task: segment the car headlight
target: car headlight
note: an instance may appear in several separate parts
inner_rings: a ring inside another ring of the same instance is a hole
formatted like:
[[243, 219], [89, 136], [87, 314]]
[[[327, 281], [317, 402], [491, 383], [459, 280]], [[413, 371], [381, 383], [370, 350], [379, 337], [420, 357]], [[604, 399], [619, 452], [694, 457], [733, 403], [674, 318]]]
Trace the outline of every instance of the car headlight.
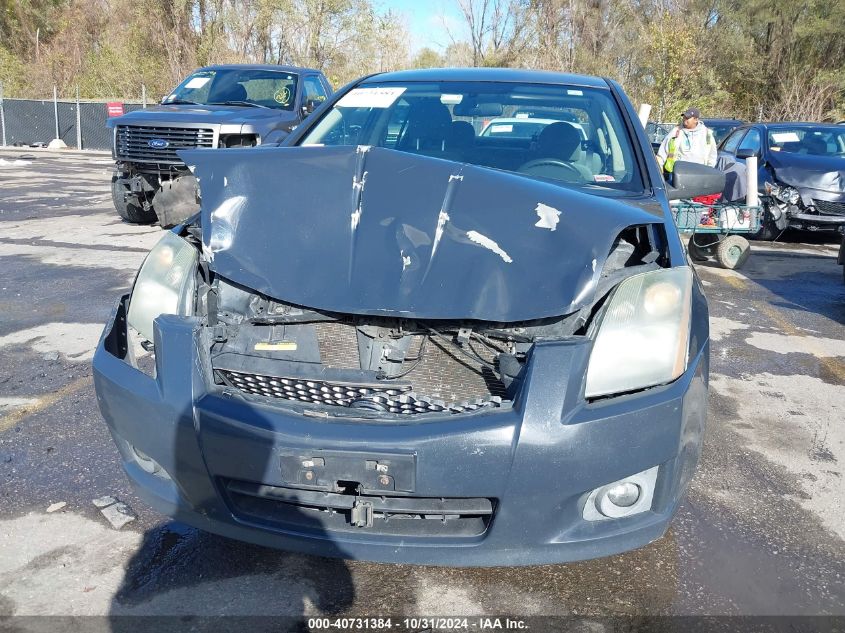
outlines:
[[794, 187], [786, 186], [781, 186], [768, 182], [764, 185], [768, 194], [780, 201], [789, 204], [794, 205], [798, 203], [800, 199], [800, 194]]
[[151, 250], [144, 261], [136, 279], [130, 299], [127, 318], [128, 324], [148, 340], [153, 341], [153, 321], [162, 314], [189, 315], [193, 309], [193, 297], [196, 282], [195, 273], [198, 257], [198, 250], [181, 238], [171, 232], [167, 232]]
[[638, 274], [623, 281], [614, 291], [598, 326], [587, 372], [585, 397], [589, 398], [630, 391], [667, 383], [679, 377], [686, 370], [687, 362], [693, 276], [690, 267], [679, 267]]

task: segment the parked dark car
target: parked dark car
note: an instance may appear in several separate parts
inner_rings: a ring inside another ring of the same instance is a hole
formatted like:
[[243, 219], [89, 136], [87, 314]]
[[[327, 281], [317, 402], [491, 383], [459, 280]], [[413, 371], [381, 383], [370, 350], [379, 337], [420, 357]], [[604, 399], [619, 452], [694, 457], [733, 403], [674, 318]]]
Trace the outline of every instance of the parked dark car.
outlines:
[[645, 130], [651, 146], [653, 153], [656, 154], [662, 142], [666, 136], [673, 128], [672, 124], [662, 123], [658, 123], [650, 121], [646, 125]]
[[759, 239], [773, 239], [786, 228], [829, 231], [845, 231], [845, 128], [832, 124], [808, 123], [757, 123], [739, 127], [720, 144], [718, 167], [733, 174], [733, 187], [729, 186], [726, 197], [731, 200], [745, 199], [745, 159], [756, 155], [758, 162], [758, 185], [765, 210]]
[[[120, 298], [93, 360], [98, 401], [137, 493], [158, 510], [200, 528], [255, 543], [325, 555], [410, 563], [470, 566], [543, 564], [609, 555], [644, 545], [664, 534], [696, 467], [706, 418], [709, 341], [707, 304], [670, 214], [668, 200], [721, 191], [725, 176], [712, 168], [681, 162], [675, 165], [675, 189], [667, 190], [636, 114], [617, 82], [597, 78], [510, 69], [434, 69], [373, 75], [356, 82], [324, 104], [277, 149], [179, 152], [200, 180], [201, 215], [166, 234], [146, 258], [130, 294]], [[577, 113], [592, 145], [566, 120], [547, 125], [537, 140], [478, 136], [481, 120], [534, 105]], [[136, 342], [154, 351], [154, 370], [135, 360]]]
[[164, 226], [172, 226], [197, 212], [196, 181], [189, 169], [177, 154], [180, 149], [250, 147], [262, 144], [278, 143], [316, 107], [333, 93], [328, 80], [318, 70], [274, 65], [219, 65], [201, 68], [195, 71], [161, 101], [161, 105], [140, 110], [109, 120], [108, 125], [114, 130], [113, 155], [116, 162], [112, 182], [113, 201], [118, 214], [127, 221], [137, 223], [159, 222]]
[[744, 124], [743, 120], [727, 118], [705, 118], [707, 119], [702, 119], [703, 123], [713, 132], [714, 138], [717, 144], [721, 143], [727, 135], [739, 126]]

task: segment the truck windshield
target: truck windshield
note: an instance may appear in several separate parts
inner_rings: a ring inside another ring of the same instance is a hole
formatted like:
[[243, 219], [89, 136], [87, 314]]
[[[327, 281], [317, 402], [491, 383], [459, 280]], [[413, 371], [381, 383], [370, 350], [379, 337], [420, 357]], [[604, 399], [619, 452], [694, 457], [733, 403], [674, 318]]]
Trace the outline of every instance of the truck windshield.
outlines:
[[249, 107], [264, 107], [291, 111], [294, 109], [298, 76], [294, 73], [264, 69], [252, 69], [234, 68], [232, 69], [204, 69], [195, 72], [188, 77], [163, 100], [163, 104], [189, 103], [203, 105], [231, 105]]
[[521, 83], [448, 81], [444, 82], [376, 82], [363, 84], [347, 93], [300, 139], [299, 145], [370, 145], [509, 171], [599, 193], [638, 193], [643, 191], [643, 183], [623, 117], [609, 90], [576, 86]]

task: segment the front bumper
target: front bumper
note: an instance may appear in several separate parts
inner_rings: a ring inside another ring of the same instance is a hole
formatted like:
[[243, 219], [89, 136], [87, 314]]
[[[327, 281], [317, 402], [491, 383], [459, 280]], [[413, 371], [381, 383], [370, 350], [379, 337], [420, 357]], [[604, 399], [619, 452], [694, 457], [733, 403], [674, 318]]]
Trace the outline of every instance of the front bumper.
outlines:
[[[124, 296], [106, 328], [92, 363], [99, 406], [121, 452], [124, 467], [139, 495], [160, 512], [199, 528], [253, 543], [320, 555], [388, 562], [466, 566], [547, 564], [606, 556], [645, 545], [664, 534], [691, 477], [699, 455], [706, 413], [708, 343], [691, 359], [688, 371], [671, 385], [590, 404], [581, 399], [584, 366], [590, 346], [561, 342], [537, 344], [522, 392], [512, 409], [399, 423], [353, 421], [303, 416], [281, 407], [225, 395], [208, 380], [210, 369], [201, 352], [202, 328], [197, 320], [163, 315], [155, 323], [156, 379], [127, 363]], [[232, 500], [230, 482], [274, 488], [290, 484], [283, 475], [283, 455], [319, 453], [402, 455], [413, 463], [411, 498], [489, 499], [495, 512], [480, 533], [447, 533], [415, 528], [432, 520], [404, 521], [412, 529], [399, 533], [311, 519], [285, 523], [244, 513]], [[585, 501], [593, 489], [658, 465], [651, 510], [625, 518], [590, 522], [582, 518]], [[164, 470], [154, 474], [142, 468], [135, 451], [153, 458]]]

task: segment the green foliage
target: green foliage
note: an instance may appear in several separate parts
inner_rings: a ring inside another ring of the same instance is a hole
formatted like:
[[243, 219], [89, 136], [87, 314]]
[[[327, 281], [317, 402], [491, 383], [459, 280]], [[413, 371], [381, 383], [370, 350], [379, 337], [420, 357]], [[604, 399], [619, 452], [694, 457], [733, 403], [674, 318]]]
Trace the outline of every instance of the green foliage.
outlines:
[[21, 93], [26, 86], [25, 69], [24, 65], [19, 58], [2, 46], [0, 46], [0, 83], [2, 83], [5, 96], [7, 96]]
[[403, 15], [383, 8], [379, 0], [0, 0], [0, 77], [7, 96], [49, 97], [54, 82], [67, 97], [79, 86], [83, 98], [139, 98], [143, 83], [151, 100], [165, 95], [195, 67], [216, 63], [251, 62], [292, 64], [320, 68], [337, 87], [362, 75], [394, 69], [476, 65], [536, 68], [608, 76], [620, 81], [635, 103], [651, 102], [655, 119], [672, 120], [692, 104], [708, 115], [746, 118], [845, 119], [845, 2], [825, 0], [579, 0], [452, 0], [465, 24], [431, 36], [435, 40], [452, 40], [442, 53], [426, 47], [412, 54]]

